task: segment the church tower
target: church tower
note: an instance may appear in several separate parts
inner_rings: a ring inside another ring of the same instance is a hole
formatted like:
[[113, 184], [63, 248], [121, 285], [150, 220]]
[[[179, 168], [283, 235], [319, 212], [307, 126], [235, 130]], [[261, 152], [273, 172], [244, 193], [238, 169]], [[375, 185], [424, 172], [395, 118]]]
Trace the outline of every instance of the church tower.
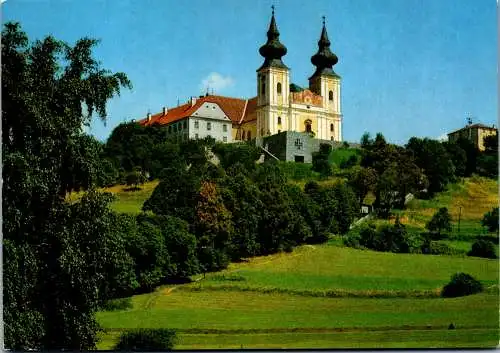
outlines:
[[334, 136], [334, 140], [341, 141], [341, 91], [341, 78], [333, 71], [332, 67], [338, 62], [338, 58], [330, 49], [331, 44], [328, 38], [325, 22], [325, 17], [323, 17], [323, 26], [318, 45], [318, 52], [311, 57], [311, 62], [316, 68], [315, 72], [309, 79], [309, 87], [311, 91], [321, 96], [323, 100], [323, 107], [336, 118], [331, 129], [335, 131]]
[[274, 14], [274, 6], [272, 6], [272, 15], [271, 20], [267, 34], [267, 42], [260, 48], [259, 52], [264, 58], [264, 62], [257, 72], [257, 137], [269, 136], [288, 129], [288, 120], [289, 98], [290, 93], [289, 70], [287, 66], [282, 62], [281, 58], [287, 53], [287, 49], [279, 40], [279, 33]]

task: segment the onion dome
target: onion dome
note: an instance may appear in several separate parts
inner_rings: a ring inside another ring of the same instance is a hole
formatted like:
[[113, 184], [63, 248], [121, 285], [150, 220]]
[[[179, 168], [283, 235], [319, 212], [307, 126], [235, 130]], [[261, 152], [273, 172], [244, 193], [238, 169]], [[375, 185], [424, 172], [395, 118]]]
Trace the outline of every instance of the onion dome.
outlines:
[[272, 6], [272, 16], [269, 28], [267, 35], [268, 41], [259, 49], [259, 53], [266, 59], [263, 64], [258, 70], [268, 67], [275, 67], [287, 69], [289, 68], [282, 62], [281, 57], [287, 53], [287, 49], [279, 40], [279, 32], [277, 27], [275, 18], [274, 13], [274, 6]]
[[330, 42], [328, 38], [325, 22], [325, 18], [323, 15], [323, 26], [320, 38], [318, 42], [318, 51], [315, 55], [311, 57], [312, 64], [316, 66], [316, 70], [312, 77], [320, 75], [324, 75], [338, 77], [338, 75], [333, 71], [332, 66], [338, 62], [338, 58], [335, 54], [331, 52], [330, 47]]

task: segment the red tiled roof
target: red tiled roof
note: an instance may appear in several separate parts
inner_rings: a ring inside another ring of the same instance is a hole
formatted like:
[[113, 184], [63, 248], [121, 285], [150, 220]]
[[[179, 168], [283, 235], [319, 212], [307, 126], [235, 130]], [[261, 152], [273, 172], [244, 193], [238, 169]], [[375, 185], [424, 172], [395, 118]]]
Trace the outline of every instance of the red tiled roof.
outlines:
[[257, 104], [257, 96], [253, 98], [249, 99], [246, 108], [245, 113], [241, 121], [240, 120], [240, 124], [243, 124], [256, 120], [257, 116], [256, 112]]
[[243, 99], [221, 96], [209, 95], [197, 99], [195, 104], [188, 103], [168, 110], [166, 116], [162, 112], [152, 115], [150, 121], [146, 118], [142, 119], [137, 122], [141, 125], [148, 126], [155, 124], [165, 125], [191, 116], [204, 103], [217, 103], [227, 116], [233, 123], [238, 124], [240, 121], [244, 113], [247, 100]]
[[463, 131], [470, 129], [479, 128], [489, 130], [497, 130], [497, 128], [493, 126], [490, 127], [480, 123], [474, 123], [476, 124], [469, 125], [449, 133], [446, 135], [450, 135], [458, 132]]

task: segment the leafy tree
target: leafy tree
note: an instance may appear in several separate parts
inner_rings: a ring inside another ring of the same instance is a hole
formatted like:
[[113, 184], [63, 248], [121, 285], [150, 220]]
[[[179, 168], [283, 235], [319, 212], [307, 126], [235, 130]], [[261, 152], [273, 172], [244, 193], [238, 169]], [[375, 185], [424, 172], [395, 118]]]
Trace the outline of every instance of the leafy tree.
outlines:
[[[97, 180], [95, 163], [99, 158], [95, 143], [83, 134], [82, 126], [89, 124], [95, 112], [104, 120], [106, 116], [106, 103], [124, 87], [130, 87], [130, 82], [123, 73], [113, 74], [103, 69], [92, 56], [92, 49], [97, 42], [87, 38], [79, 40], [71, 46], [50, 36], [30, 44], [19, 24], [6, 23], [2, 32], [2, 104], [3, 212], [4, 262], [4, 290], [5, 346], [15, 350], [36, 349], [58, 349], [63, 348], [81, 350], [95, 348], [97, 324], [93, 315], [100, 299], [99, 290], [105, 277], [107, 259], [106, 255], [109, 250], [108, 215], [89, 212], [88, 208], [94, 206], [101, 211], [109, 201], [96, 195], [82, 200], [79, 206], [70, 207], [65, 200], [67, 191], [92, 188]], [[81, 234], [71, 232], [87, 227], [96, 231], [86, 231]], [[77, 207], [88, 212], [74, 213]], [[28, 270], [21, 261], [30, 265]]]
[[227, 170], [230, 167], [237, 163], [242, 164], [247, 171], [253, 171], [255, 168], [255, 162], [259, 159], [261, 154], [256, 146], [248, 143], [235, 143], [231, 144], [219, 143], [214, 146], [214, 153], [219, 157], [222, 167]]
[[471, 251], [469, 251], [467, 255], [470, 256], [481, 257], [485, 258], [496, 259], [497, 257], [495, 246], [491, 241], [484, 239], [479, 239], [474, 242], [472, 246]]
[[224, 204], [232, 216], [234, 231], [231, 241], [229, 252], [232, 259], [237, 260], [256, 255], [259, 251], [259, 245], [257, 241], [257, 235], [259, 223], [259, 214], [263, 206], [259, 198], [259, 191], [250, 179], [245, 174], [247, 169], [241, 164], [237, 163], [228, 169], [226, 180], [221, 184], [222, 188], [221, 194]]
[[410, 152], [414, 157], [417, 166], [423, 169], [429, 183], [428, 186], [428, 191], [431, 195], [445, 189], [447, 184], [455, 180], [455, 169], [452, 160], [441, 142], [427, 138], [423, 139], [412, 137], [406, 146], [406, 150]]
[[483, 287], [481, 283], [476, 279], [470, 275], [465, 273], [457, 273], [451, 277], [451, 281], [446, 285], [444, 287], [441, 294], [444, 297], [457, 297], [470, 295], [478, 293], [482, 291]]
[[481, 221], [482, 226], [487, 227], [488, 231], [491, 232], [497, 232], [498, 234], [499, 226], [499, 207], [495, 207], [490, 211], [484, 214], [483, 218]]
[[336, 220], [337, 228], [338, 233], [342, 234], [346, 234], [349, 230], [351, 225], [359, 211], [356, 198], [354, 193], [351, 188], [344, 183], [340, 183], [333, 187], [333, 191], [337, 206], [335, 210], [334, 215]]
[[129, 172], [126, 177], [126, 184], [129, 186], [133, 186], [134, 189], [138, 190], [140, 185], [145, 184], [143, 183], [147, 180], [145, 175], [144, 174], [141, 169], [136, 167], [133, 171]]
[[477, 148], [471, 140], [464, 138], [460, 138], [455, 142], [461, 149], [465, 151], [466, 155], [466, 166], [464, 175], [467, 177], [471, 175], [476, 172], [477, 166], [477, 160], [480, 154], [479, 150]]
[[320, 173], [324, 177], [332, 175], [331, 165], [329, 161], [329, 157], [331, 150], [331, 145], [327, 144], [320, 144], [320, 150], [313, 154], [312, 161], [312, 170]]
[[233, 226], [230, 213], [225, 206], [222, 198], [216, 184], [208, 181], [204, 181], [201, 186], [195, 211], [196, 215], [194, 224], [195, 234], [197, 237], [200, 251], [199, 256], [201, 264], [206, 271], [213, 271], [221, 269], [227, 266], [227, 262], [226, 258], [227, 248], [230, 242], [233, 231]]
[[376, 185], [377, 179], [377, 175], [375, 170], [371, 168], [355, 167], [352, 170], [348, 179], [348, 183], [352, 188], [356, 195], [359, 207], [361, 207], [366, 196], [370, 191], [374, 191]]
[[[311, 195], [302, 191], [297, 185], [286, 185], [286, 191], [292, 203], [292, 206], [297, 214], [309, 228], [311, 235], [304, 240], [309, 243], [322, 243], [328, 240], [328, 233], [325, 228], [321, 226], [320, 211], [320, 206], [315, 201]], [[312, 182], [305, 185], [317, 185], [316, 183]], [[312, 192], [310, 188], [308, 192]]]
[[456, 143], [452, 142], [442, 142], [443, 146], [445, 147], [446, 151], [454, 166], [455, 172], [455, 176], [462, 177], [466, 176], [467, 160], [467, 155], [465, 151]]
[[426, 227], [429, 231], [434, 232], [439, 236], [442, 231], [446, 231], [451, 232], [452, 228], [451, 223], [451, 217], [446, 206], [438, 210], [433, 216], [431, 220], [426, 224]]

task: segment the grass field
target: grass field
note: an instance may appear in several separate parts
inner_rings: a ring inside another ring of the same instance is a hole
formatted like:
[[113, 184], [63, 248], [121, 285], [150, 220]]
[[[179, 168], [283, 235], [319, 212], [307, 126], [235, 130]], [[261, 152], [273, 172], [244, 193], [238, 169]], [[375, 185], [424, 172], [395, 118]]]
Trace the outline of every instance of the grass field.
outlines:
[[[280, 348], [300, 347], [304, 348], [419, 347], [492, 346], [498, 334], [498, 263], [494, 260], [421, 255], [406, 255], [357, 250], [329, 245], [300, 247], [290, 254], [280, 254], [255, 258], [247, 263], [233, 264], [225, 271], [208, 275], [197, 282], [185, 285], [160, 287], [154, 292], [133, 297], [133, 310], [97, 313], [99, 322], [106, 329], [121, 330], [138, 327], [162, 327], [178, 329], [180, 339], [177, 348], [195, 349], [208, 348]], [[374, 289], [411, 291], [415, 288], [437, 290], [447, 283], [451, 275], [459, 271], [471, 273], [489, 287], [488, 292], [468, 297], [445, 299], [436, 297], [422, 298], [371, 298]], [[349, 288], [356, 297], [332, 298], [310, 295], [302, 290], [315, 291]], [[118, 337], [117, 331], [106, 332], [99, 348], [111, 347]], [[451, 332], [445, 329], [453, 322], [458, 330]], [[278, 291], [288, 288], [294, 292]]]
[[358, 161], [359, 160], [361, 153], [361, 149], [340, 147], [341, 148], [337, 148], [333, 149], [329, 156], [329, 161], [339, 167], [341, 163], [346, 161], [350, 158], [349, 157], [353, 155], [358, 157]]

